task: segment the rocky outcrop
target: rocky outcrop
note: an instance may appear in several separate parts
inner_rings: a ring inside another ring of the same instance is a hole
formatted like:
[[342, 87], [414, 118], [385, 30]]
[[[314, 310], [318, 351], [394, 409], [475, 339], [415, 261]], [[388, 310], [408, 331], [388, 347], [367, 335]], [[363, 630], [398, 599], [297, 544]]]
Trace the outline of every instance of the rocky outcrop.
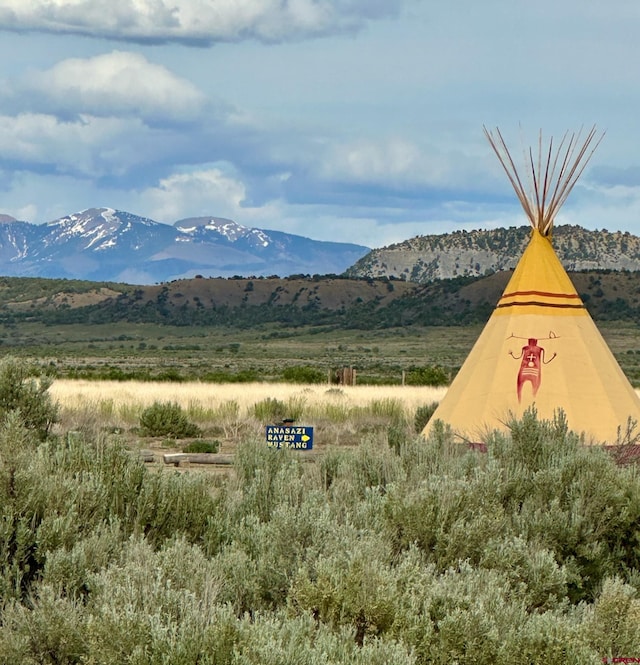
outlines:
[[[351, 277], [392, 277], [418, 283], [461, 276], [480, 276], [515, 267], [531, 235], [529, 226], [484, 231], [461, 231], [448, 234], [428, 236], [418, 236], [404, 242], [373, 250], [353, 265], [346, 273]], [[591, 231], [578, 226], [557, 226], [554, 231], [553, 244], [560, 259], [567, 270], [574, 271], [600, 269], [625, 270], [640, 270], [640, 238], [627, 232]]]

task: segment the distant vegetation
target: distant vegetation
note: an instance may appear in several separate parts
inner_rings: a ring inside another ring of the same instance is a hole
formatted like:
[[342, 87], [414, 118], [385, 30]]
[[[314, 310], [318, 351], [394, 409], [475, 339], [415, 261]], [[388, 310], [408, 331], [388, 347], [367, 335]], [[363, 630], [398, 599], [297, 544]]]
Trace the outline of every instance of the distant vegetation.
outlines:
[[[447, 382], [455, 375], [503, 290], [510, 273], [498, 273], [482, 278], [462, 277], [421, 285], [391, 279], [348, 279], [335, 276], [294, 276], [288, 279], [271, 278], [193, 279], [141, 287], [121, 284], [27, 278], [0, 279], [0, 346], [5, 352], [38, 359], [47, 375], [92, 379], [233, 382], [267, 380], [314, 383], [334, 380], [340, 367], [354, 367], [359, 384], [394, 384], [424, 381]], [[637, 326], [640, 321], [640, 273], [604, 270], [572, 274], [576, 287], [633, 384], [640, 385], [640, 346], [637, 340]]]

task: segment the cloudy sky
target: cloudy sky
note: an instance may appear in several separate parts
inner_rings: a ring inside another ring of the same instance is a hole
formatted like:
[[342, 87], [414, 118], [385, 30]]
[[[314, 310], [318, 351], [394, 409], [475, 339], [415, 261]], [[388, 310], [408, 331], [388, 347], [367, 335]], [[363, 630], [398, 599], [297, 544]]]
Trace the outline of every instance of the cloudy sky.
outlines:
[[553, 136], [594, 125], [607, 133], [557, 222], [640, 233], [640, 3], [636, 0], [536, 0], [153, 0], [0, 0], [0, 212], [40, 224], [89, 207], [112, 207], [168, 223], [191, 216], [226, 216], [243, 225], [378, 247], [419, 235], [525, 223], [518, 204], [483, 134], [483, 125], [501, 128], [519, 160], [522, 145], [536, 141], [539, 130]]

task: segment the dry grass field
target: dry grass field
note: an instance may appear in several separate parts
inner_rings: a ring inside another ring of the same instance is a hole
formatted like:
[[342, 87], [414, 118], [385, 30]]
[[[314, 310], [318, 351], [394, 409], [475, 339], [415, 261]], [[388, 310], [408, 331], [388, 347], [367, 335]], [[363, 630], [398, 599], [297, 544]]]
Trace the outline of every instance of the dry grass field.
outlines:
[[96, 381], [58, 379], [53, 382], [49, 392], [60, 407], [60, 430], [65, 431], [76, 429], [98, 429], [122, 433], [132, 445], [149, 448], [160, 447], [173, 450], [179, 447], [176, 442], [142, 440], [137, 433], [137, 427], [143, 410], [155, 403], [176, 403], [184, 409], [189, 419], [201, 428], [204, 437], [217, 440], [222, 452], [231, 452], [243, 438], [264, 436], [264, 425], [274, 421], [274, 416], [293, 418], [297, 423], [315, 427], [315, 448], [330, 445], [354, 445], [371, 438], [388, 440], [389, 427], [402, 426], [408, 434], [413, 431], [416, 412], [419, 408], [440, 400], [447, 388], [404, 386], [370, 386], [336, 387], [325, 384], [304, 385], [280, 383], [218, 384], [194, 382], [181, 383]]
[[198, 382], [175, 383], [157, 382], [135, 382], [69, 380], [61, 379], [55, 381], [50, 390], [53, 397], [65, 408], [84, 408], [96, 405], [100, 410], [106, 405], [125, 414], [132, 409], [143, 408], [157, 401], [174, 401], [186, 409], [198, 408], [215, 411], [227, 403], [236, 402], [241, 412], [249, 411], [255, 404], [269, 398], [285, 401], [302, 400], [310, 407], [318, 407], [324, 404], [340, 402], [353, 406], [364, 407], [375, 401], [386, 400], [396, 400], [403, 405], [409, 415], [420, 405], [441, 399], [447, 389], [424, 386], [343, 386], [338, 388], [326, 385], [303, 385], [287, 383], [270, 383], [258, 382], [242, 384], [238, 383], [215, 384]]

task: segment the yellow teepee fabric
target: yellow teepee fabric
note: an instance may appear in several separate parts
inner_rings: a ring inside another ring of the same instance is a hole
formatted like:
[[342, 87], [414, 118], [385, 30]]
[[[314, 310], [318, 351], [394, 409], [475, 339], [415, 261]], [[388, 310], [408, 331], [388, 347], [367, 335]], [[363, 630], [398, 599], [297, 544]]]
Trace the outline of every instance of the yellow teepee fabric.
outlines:
[[551, 418], [560, 408], [565, 412], [570, 429], [585, 434], [589, 443], [615, 443], [620, 432], [625, 433], [629, 419], [640, 423], [640, 399], [623, 373], [586, 309], [554, 251], [548, 234], [552, 225], [547, 225], [545, 236], [534, 222], [530, 241], [492, 315], [423, 433], [427, 436], [436, 419], [445, 422], [464, 440], [481, 442], [488, 431], [504, 428], [510, 416], [519, 416], [528, 408], [534, 405], [540, 418]]

